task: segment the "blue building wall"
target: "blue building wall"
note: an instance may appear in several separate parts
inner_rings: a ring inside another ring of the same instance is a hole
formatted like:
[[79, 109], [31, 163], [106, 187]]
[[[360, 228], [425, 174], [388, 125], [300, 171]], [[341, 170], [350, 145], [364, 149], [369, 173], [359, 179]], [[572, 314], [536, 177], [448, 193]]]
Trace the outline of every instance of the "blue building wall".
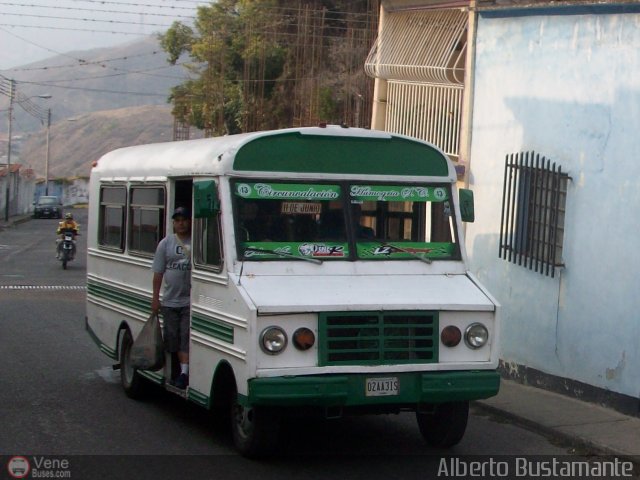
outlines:
[[[49, 181], [48, 196], [58, 196], [62, 201], [64, 205], [74, 205], [88, 203], [89, 199], [89, 193], [88, 178], [74, 178], [61, 181]], [[34, 202], [38, 200], [40, 196], [45, 195], [45, 182], [41, 182], [36, 185], [34, 196]]]
[[62, 198], [64, 194], [64, 184], [60, 183], [49, 182], [48, 192], [46, 192], [44, 181], [36, 185], [36, 188], [34, 201], [38, 200], [40, 196], [48, 195], [51, 196], [56, 196]]
[[[640, 255], [637, 251], [640, 221], [640, 134], [640, 14], [632, 9], [609, 9], [539, 11], [480, 14], [477, 26], [470, 168], [470, 185], [475, 194], [477, 222], [466, 227], [472, 269], [503, 305], [502, 359], [634, 397], [640, 397]], [[500, 222], [505, 155], [533, 150], [559, 164], [572, 176], [567, 195], [563, 260], [567, 266], [553, 279], [498, 258]]]

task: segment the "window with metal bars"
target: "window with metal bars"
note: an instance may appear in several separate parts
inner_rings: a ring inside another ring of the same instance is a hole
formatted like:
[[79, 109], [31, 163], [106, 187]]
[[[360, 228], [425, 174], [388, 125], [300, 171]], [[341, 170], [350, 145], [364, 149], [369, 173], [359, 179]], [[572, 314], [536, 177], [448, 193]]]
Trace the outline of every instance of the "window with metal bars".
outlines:
[[464, 97], [469, 12], [453, 2], [447, 2], [447, 7], [439, 8], [434, 5], [387, 11], [378, 37], [365, 62], [365, 72], [370, 76], [386, 83], [384, 103], [384, 130], [415, 137], [435, 144], [454, 160], [460, 160], [460, 140]]
[[564, 266], [562, 259], [565, 209], [568, 180], [571, 178], [556, 164], [534, 152], [522, 152], [506, 156], [503, 191], [500, 237], [499, 257], [516, 264], [521, 265], [544, 275], [554, 277], [556, 267]]

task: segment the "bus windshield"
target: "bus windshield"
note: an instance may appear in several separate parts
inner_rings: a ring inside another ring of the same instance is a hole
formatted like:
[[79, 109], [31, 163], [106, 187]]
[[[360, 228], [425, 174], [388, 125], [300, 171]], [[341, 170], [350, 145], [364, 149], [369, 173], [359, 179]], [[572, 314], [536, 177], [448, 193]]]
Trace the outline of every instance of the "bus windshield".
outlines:
[[247, 260], [294, 260], [298, 259], [339, 260], [421, 260], [429, 262], [436, 259], [456, 260], [460, 258], [452, 204], [450, 187], [446, 185], [326, 183], [300, 183], [236, 181], [233, 185], [235, 207], [234, 212], [239, 256]]

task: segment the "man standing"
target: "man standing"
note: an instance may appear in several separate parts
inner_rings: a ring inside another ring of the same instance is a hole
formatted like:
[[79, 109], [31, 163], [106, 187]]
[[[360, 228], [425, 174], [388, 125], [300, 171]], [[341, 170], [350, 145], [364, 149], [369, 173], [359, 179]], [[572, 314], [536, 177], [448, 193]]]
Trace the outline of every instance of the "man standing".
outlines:
[[[152, 267], [153, 273], [153, 294], [151, 308], [154, 313], [162, 312], [164, 323], [164, 337], [165, 347], [172, 355], [176, 353], [180, 364], [180, 375], [170, 381], [178, 388], [185, 389], [189, 384], [189, 341], [190, 303], [191, 239], [191, 213], [187, 208], [177, 207], [172, 216], [174, 234], [163, 238], [159, 243], [156, 250]], [[162, 304], [160, 302], [160, 292], [164, 279], [164, 284]]]

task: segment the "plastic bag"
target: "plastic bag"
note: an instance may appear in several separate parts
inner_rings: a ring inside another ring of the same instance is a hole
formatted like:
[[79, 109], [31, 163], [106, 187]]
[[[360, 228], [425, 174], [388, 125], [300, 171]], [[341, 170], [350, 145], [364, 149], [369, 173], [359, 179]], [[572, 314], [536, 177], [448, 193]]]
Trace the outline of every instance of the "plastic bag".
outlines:
[[135, 368], [142, 370], [149, 370], [153, 371], [161, 369], [164, 365], [165, 358], [163, 341], [159, 318], [157, 314], [151, 314], [138, 336], [135, 340], [131, 348], [130, 359], [131, 365]]

